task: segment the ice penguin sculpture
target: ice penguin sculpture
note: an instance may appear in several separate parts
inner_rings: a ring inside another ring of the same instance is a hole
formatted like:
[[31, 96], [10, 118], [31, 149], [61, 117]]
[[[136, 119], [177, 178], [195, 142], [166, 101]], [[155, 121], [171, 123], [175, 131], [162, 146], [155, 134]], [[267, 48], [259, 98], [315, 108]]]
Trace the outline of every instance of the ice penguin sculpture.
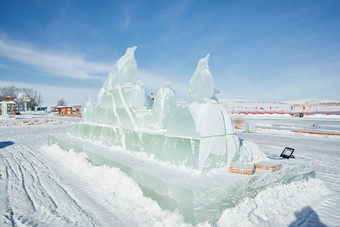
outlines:
[[135, 109], [143, 109], [145, 102], [145, 93], [142, 87], [142, 84], [138, 82], [136, 84], [135, 82], [137, 74], [137, 63], [134, 57], [134, 53], [137, 47], [135, 46], [127, 49], [125, 54], [119, 59], [109, 73], [106, 81], [100, 91], [98, 98], [98, 102], [94, 112], [94, 121], [97, 123], [104, 123], [116, 126], [119, 128], [124, 128], [135, 129], [140, 128], [143, 121], [139, 119], [135, 115]]
[[310, 164], [292, 162], [286, 163], [281, 172], [271, 175], [259, 172], [254, 176], [249, 177], [233, 175], [228, 171], [229, 165], [249, 163], [254, 166], [255, 162], [265, 160], [265, 156], [256, 144], [239, 139], [235, 132], [231, 119], [221, 106], [215, 101], [210, 98], [214, 91], [213, 80], [208, 65], [209, 55], [199, 61], [196, 69], [190, 81], [189, 100], [185, 105], [176, 104], [174, 91], [168, 83], [164, 83], [157, 93], [153, 109], [148, 108], [144, 105], [146, 97], [141, 82], [135, 82], [137, 69], [137, 64], [134, 58], [135, 47], [127, 49], [126, 53], [115, 64], [101, 90], [91, 117], [91, 104], [85, 105], [84, 119], [73, 127], [68, 135], [49, 135], [49, 144], [58, 144], [61, 148], [85, 153], [88, 160], [97, 165], [109, 165], [118, 167], [138, 183], [145, 194], [158, 202], [165, 209], [178, 209], [188, 222], [195, 224], [207, 220], [218, 220], [224, 209], [232, 207], [250, 195], [254, 195], [265, 186], [271, 186], [273, 182], [283, 181], [287, 182], [296, 177], [305, 177], [307, 173], [311, 172]]
[[125, 55], [122, 56], [116, 63], [109, 73], [106, 81], [102, 88], [102, 89], [107, 90], [108, 90], [118, 84], [131, 84], [136, 81], [137, 69], [137, 63], [135, 59], [134, 58], [134, 53], [137, 47], [135, 45], [134, 47], [128, 48], [127, 49]]
[[[228, 168], [232, 162], [252, 163], [253, 161], [266, 160], [266, 157], [256, 144], [250, 141], [240, 140], [236, 133], [232, 120], [226, 112], [222, 108], [213, 98], [216, 90], [214, 88], [213, 79], [208, 63], [210, 55], [208, 54], [206, 57], [199, 60], [197, 67], [190, 81], [189, 95], [190, 97], [188, 104], [189, 111], [193, 117], [196, 127], [197, 134], [201, 137], [210, 138], [210, 142], [202, 143], [204, 148], [200, 152], [199, 161], [201, 169], [210, 164], [209, 156], [219, 156], [220, 161], [225, 161]], [[216, 164], [218, 165], [218, 160]]]
[[162, 130], [167, 128], [169, 118], [175, 109], [176, 107], [176, 99], [174, 90], [172, 88], [170, 83], [166, 82], [165, 82], [159, 90], [156, 95], [152, 111], [152, 116], [154, 127], [154, 129], [157, 129]]
[[209, 55], [199, 60], [197, 67], [190, 81], [189, 100], [186, 105], [176, 105], [175, 93], [169, 83], [164, 83], [157, 93], [154, 104], [152, 109], [148, 109], [144, 106], [146, 98], [141, 82], [136, 82], [137, 64], [134, 58], [135, 47], [127, 49], [125, 55], [118, 60], [111, 71], [99, 94], [98, 101], [93, 111], [90, 102], [85, 105], [83, 122], [70, 133], [75, 136], [81, 136], [90, 140], [116, 147], [126, 150], [145, 153], [149, 156], [161, 161], [169, 162], [175, 165], [183, 165], [187, 168], [192, 168], [202, 171], [228, 166], [233, 161], [238, 161], [240, 157], [244, 160], [252, 160], [247, 152], [241, 152], [243, 149], [234, 129], [231, 119], [216, 102], [210, 99], [214, 92], [213, 79], [208, 66]]
[[210, 55], [209, 53], [205, 58], [200, 59], [195, 72], [191, 78], [190, 83], [189, 92], [190, 98], [189, 102], [206, 102], [209, 98], [213, 96], [214, 92], [214, 88], [213, 79], [212, 75], [209, 69], [208, 63]]
[[184, 106], [177, 106], [173, 114], [170, 118], [167, 130], [167, 135], [179, 135], [185, 137], [190, 137], [199, 140], [198, 169], [202, 170], [221, 167], [227, 164], [228, 165], [239, 156], [240, 147], [239, 146], [239, 140], [236, 134], [231, 120], [227, 114], [222, 111], [221, 106], [216, 104], [216, 102], [210, 99], [214, 94], [214, 89], [213, 78], [208, 66], [208, 62], [210, 55], [208, 54], [207, 56], [199, 60], [196, 70], [190, 80], [189, 95], [188, 103]]
[[[106, 81], [102, 87], [98, 98], [98, 101], [100, 104], [103, 98], [103, 94], [111, 90], [115, 87], [122, 85], [131, 85], [135, 82], [137, 73], [137, 63], [134, 57], [134, 53], [137, 47], [135, 45], [134, 47], [128, 48], [127, 49], [125, 55], [122, 56], [116, 63], [109, 73]], [[111, 103], [108, 104], [111, 105]]]

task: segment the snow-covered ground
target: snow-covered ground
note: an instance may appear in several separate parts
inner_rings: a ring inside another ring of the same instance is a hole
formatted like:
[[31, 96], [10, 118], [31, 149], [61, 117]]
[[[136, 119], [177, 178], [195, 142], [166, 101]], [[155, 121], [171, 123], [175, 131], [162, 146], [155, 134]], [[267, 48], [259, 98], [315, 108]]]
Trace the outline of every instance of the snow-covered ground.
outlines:
[[[84, 155], [72, 152], [66, 152], [54, 146], [47, 146], [47, 135], [55, 133], [66, 133], [78, 119], [54, 117], [50, 115], [23, 115], [16, 119], [0, 120], [0, 226], [136, 226], [189, 226], [178, 212], [171, 212], [160, 208], [156, 202], [144, 196], [138, 185], [130, 178], [118, 169], [105, 166], [94, 166], [85, 160]], [[297, 133], [291, 131], [302, 131], [331, 132], [335, 134], [340, 134], [340, 118], [328, 116], [318, 116], [299, 118], [284, 115], [256, 116], [235, 115], [231, 117], [240, 121], [238, 134], [241, 138], [253, 140], [267, 153], [278, 154], [287, 146], [295, 148], [294, 156], [313, 159], [315, 163], [316, 178], [272, 187], [261, 192], [254, 198], [247, 198], [234, 208], [226, 209], [217, 223], [208, 222], [197, 224], [205, 226], [215, 225], [222, 226], [320, 226], [324, 225], [333, 226], [338, 226], [340, 222], [340, 154], [340, 136], [335, 135], [331, 136], [314, 134]], [[257, 131], [253, 133], [243, 133], [244, 122], [250, 122], [257, 127]]]
[[340, 115], [340, 101], [321, 99], [308, 99], [300, 100], [278, 101], [259, 101], [251, 100], [229, 99], [219, 99], [219, 103], [225, 107], [229, 113], [260, 113], [258, 114], [267, 113], [295, 113], [316, 114], [328, 114], [326, 115], [335, 114]]
[[[256, 223], [260, 226], [264, 224], [274, 226], [280, 225], [305, 226], [319, 226], [323, 224], [330, 226], [339, 226], [340, 220], [340, 175], [340, 119], [338, 116], [309, 116], [302, 118], [295, 118], [288, 115], [269, 115], [265, 116], [257, 115], [234, 115], [233, 119], [241, 119], [245, 122], [252, 122], [257, 128], [256, 133], [247, 133], [243, 132], [242, 127], [238, 131], [238, 135], [242, 138], [251, 140], [255, 142], [261, 147], [264, 152], [279, 155], [285, 146], [295, 148], [294, 156], [312, 159], [314, 162], [316, 178], [305, 182], [296, 182], [296, 183], [266, 190], [260, 193], [253, 199], [246, 200], [237, 207], [226, 211], [220, 220], [224, 223], [236, 222], [241, 219], [241, 226], [251, 223]], [[322, 135], [291, 132], [295, 131], [330, 132], [339, 136], [331, 135]]]

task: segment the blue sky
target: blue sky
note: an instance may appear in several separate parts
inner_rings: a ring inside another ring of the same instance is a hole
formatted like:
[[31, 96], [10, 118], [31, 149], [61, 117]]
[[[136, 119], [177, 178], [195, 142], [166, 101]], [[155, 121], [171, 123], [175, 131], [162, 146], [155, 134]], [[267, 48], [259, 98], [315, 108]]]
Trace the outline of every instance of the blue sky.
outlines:
[[85, 95], [89, 94], [95, 100], [108, 72], [118, 58], [124, 54], [127, 47], [137, 45], [135, 56], [138, 66], [137, 79], [142, 80], [147, 92], [156, 92], [163, 82], [171, 82], [179, 100], [187, 100], [189, 80], [196, 68], [198, 60], [210, 53], [209, 67], [214, 79], [215, 87], [221, 91], [218, 98], [230, 98], [273, 101], [312, 98], [340, 100], [340, 1], [203, 1], [73, 1], [14, 1], [0, 1], [0, 87], [13, 85], [17, 87], [28, 87], [38, 90], [42, 93], [45, 104], [55, 104], [60, 98], [64, 98], [68, 104], [83, 103]]

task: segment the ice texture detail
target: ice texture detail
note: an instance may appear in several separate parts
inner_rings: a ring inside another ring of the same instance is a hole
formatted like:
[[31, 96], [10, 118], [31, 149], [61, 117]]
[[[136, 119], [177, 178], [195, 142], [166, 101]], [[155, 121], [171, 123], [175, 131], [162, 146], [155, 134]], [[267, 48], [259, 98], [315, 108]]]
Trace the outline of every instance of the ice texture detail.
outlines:
[[2, 116], [4, 117], [8, 116], [7, 109], [7, 104], [4, 100], [1, 104], [3, 105], [1, 105], [2, 107]]
[[176, 107], [176, 100], [175, 93], [171, 86], [171, 84], [167, 82], [165, 82], [159, 90], [156, 95], [154, 102], [152, 111], [152, 115], [154, 126], [155, 129], [159, 129], [161, 130], [167, 128], [169, 118], [172, 114]]
[[81, 115], [82, 113], [82, 121], [90, 121], [92, 120], [93, 110], [94, 112], [94, 107], [91, 100], [90, 96], [87, 96], [86, 99], [86, 101], [82, 108]]
[[126, 54], [117, 61], [101, 89], [95, 107], [88, 99], [83, 110], [83, 120], [72, 129], [69, 135], [61, 136], [50, 136], [50, 143], [57, 143], [61, 147], [85, 153], [87, 158], [94, 164], [103, 165], [111, 165], [119, 168], [126, 173], [140, 185], [143, 192], [158, 202], [165, 209], [178, 209], [188, 222], [195, 224], [202, 221], [218, 219], [223, 209], [234, 206], [245, 198], [256, 194], [264, 187], [280, 181], [288, 182], [297, 177], [308, 177], [311, 173], [311, 163], [297, 160], [287, 162], [281, 171], [268, 177], [266, 173], [249, 176], [234, 175], [228, 172], [229, 166], [236, 166], [245, 164], [254, 166], [254, 162], [263, 161], [268, 159], [256, 144], [240, 139], [237, 135], [231, 118], [213, 95], [217, 93], [214, 89], [213, 80], [208, 64], [209, 55], [199, 60], [197, 67], [190, 81], [189, 99], [188, 103], [176, 103], [176, 98], [174, 90], [169, 83], [164, 83], [157, 93], [153, 105], [149, 103], [153, 100], [146, 95], [141, 81], [136, 82], [137, 70], [137, 64], [134, 58], [134, 52], [137, 47], [127, 48]]
[[262, 158], [262, 152], [247, 143], [242, 143], [236, 134], [230, 117], [217, 102], [211, 99], [215, 92], [212, 76], [208, 66], [209, 55], [199, 60], [197, 67], [190, 80], [189, 102], [185, 104], [176, 104], [175, 92], [170, 83], [165, 82], [158, 91], [155, 97], [152, 109], [148, 108], [147, 99], [141, 80], [136, 82], [137, 70], [137, 64], [134, 56], [135, 46], [127, 49], [125, 54], [116, 63], [110, 72], [107, 79], [101, 89], [95, 107], [88, 99], [83, 110], [83, 122], [72, 130], [71, 135], [81, 138], [110, 147], [114, 147], [133, 152], [142, 152], [160, 162], [169, 163], [176, 166], [185, 166], [185, 168], [203, 171], [229, 166], [231, 162], [257, 160]]
[[198, 63], [196, 70], [193, 75], [190, 81], [189, 92], [190, 97], [189, 102], [204, 102], [211, 98], [214, 94], [214, 87], [212, 75], [209, 69], [208, 62], [210, 55], [209, 53], [205, 58], [201, 58]]

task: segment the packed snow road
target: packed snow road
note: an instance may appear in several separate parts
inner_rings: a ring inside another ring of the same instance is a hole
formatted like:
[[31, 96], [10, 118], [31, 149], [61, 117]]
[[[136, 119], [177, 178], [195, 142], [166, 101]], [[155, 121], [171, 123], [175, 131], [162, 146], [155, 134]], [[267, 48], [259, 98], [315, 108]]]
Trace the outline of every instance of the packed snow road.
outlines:
[[[81, 184], [78, 179], [74, 179], [73, 175], [66, 172], [55, 163], [39, 152], [37, 148], [46, 141], [47, 127], [34, 128], [22, 127], [15, 127], [5, 130], [1, 130], [0, 136], [1, 140], [0, 145], [1, 149], [0, 164], [1, 168], [0, 195], [1, 204], [0, 209], [0, 213], [2, 214], [0, 223], [13, 225], [26, 224], [30, 226], [41, 225], [72, 225], [95, 226], [101, 223], [105, 220], [109, 223], [121, 224], [119, 220], [110, 210], [105, 208], [85, 184]], [[60, 126], [53, 128], [53, 131], [59, 131], [69, 127]], [[96, 215], [92, 214], [94, 210]]]
[[[5, 124], [14, 126], [0, 126], [0, 226], [134, 226], [156, 225], [160, 223], [167, 223], [171, 226], [186, 225], [179, 214], [161, 210], [157, 203], [145, 197], [137, 184], [117, 169], [106, 167], [96, 167], [87, 162], [82, 154], [78, 154], [71, 152], [65, 152], [55, 147], [47, 147], [47, 137], [49, 133], [66, 133], [72, 126], [71, 122], [50, 119], [46, 122], [45, 117], [38, 117], [39, 121], [31, 120], [37, 124], [31, 125], [25, 121], [18, 124], [17, 120], [10, 120]], [[68, 121], [76, 121], [72, 119]]]

